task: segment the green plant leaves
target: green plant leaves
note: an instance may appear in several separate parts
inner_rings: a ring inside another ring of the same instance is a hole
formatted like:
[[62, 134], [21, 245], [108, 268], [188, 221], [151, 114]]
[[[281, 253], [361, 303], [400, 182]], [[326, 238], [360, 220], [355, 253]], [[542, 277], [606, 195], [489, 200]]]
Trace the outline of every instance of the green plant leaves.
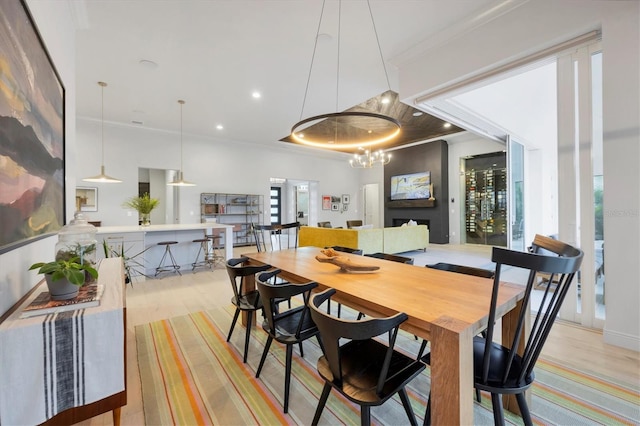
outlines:
[[85, 271], [95, 279], [99, 276], [97, 270], [87, 263], [81, 264], [80, 265], [78, 256], [67, 260], [61, 259], [47, 263], [40, 262], [32, 265], [29, 270], [39, 269], [38, 274], [50, 274], [52, 282], [60, 279], [65, 278], [74, 285], [83, 285], [85, 281]]

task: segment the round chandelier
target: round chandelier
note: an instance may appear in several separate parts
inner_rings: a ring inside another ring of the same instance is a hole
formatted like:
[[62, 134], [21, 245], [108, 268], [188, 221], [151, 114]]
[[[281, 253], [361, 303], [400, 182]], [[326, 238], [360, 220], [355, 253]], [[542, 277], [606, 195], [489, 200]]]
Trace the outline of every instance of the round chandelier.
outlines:
[[380, 150], [373, 152], [367, 149], [365, 149], [363, 154], [354, 154], [353, 158], [349, 160], [349, 163], [352, 168], [372, 168], [378, 166], [383, 166], [387, 164], [391, 161], [391, 154], [385, 152]]

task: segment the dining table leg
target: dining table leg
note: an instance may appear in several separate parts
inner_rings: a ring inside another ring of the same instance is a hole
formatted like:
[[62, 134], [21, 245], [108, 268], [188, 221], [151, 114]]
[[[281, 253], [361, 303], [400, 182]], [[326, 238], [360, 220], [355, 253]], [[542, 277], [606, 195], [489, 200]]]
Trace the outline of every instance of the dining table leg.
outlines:
[[459, 321], [448, 317], [441, 317], [434, 322], [431, 331], [431, 422], [435, 425], [470, 425], [474, 424], [473, 393], [473, 335], [468, 324]]
[[[255, 278], [254, 274], [250, 274], [250, 275], [243, 277], [244, 281], [243, 289], [244, 293], [248, 293], [256, 289]], [[251, 315], [253, 316], [252, 321], [252, 326], [257, 326], [256, 321], [256, 311], [242, 311], [241, 317], [241, 321], [242, 325], [246, 327], [248, 323], [248, 316]]]
[[[511, 342], [515, 336], [518, 317], [522, 307], [523, 300], [517, 301], [517, 303], [515, 308], [511, 310], [502, 317], [502, 342]], [[531, 315], [525, 315], [524, 324], [521, 337], [519, 341], [518, 350], [518, 354], [523, 354], [526, 342], [526, 339], [529, 335], [531, 324]], [[503, 397], [503, 407], [504, 409], [519, 415], [521, 414], [517, 401], [516, 396], [511, 394], [505, 394]], [[526, 392], [525, 397], [529, 406], [531, 406], [531, 392]], [[526, 306], [526, 312], [530, 313], [530, 306]]]

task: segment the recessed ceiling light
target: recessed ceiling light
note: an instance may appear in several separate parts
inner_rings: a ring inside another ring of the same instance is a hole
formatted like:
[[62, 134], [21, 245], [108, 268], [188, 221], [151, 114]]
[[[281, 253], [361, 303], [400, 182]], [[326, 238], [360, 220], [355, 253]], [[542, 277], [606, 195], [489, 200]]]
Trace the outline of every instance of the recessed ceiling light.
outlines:
[[415, 117], [417, 117], [423, 115], [423, 112], [419, 111], [414, 111], [412, 115]]
[[219, 124], [215, 127], [217, 128], [215, 129], [222, 130], [224, 129], [223, 125]]
[[154, 69], [158, 68], [159, 65], [155, 62], [151, 60], [149, 60], [143, 59], [139, 61], [139, 64], [143, 67], [149, 69]]
[[260, 98], [261, 98], [261, 93], [257, 91], [255, 91], [252, 93], [252, 97], [257, 99]]
[[443, 126], [443, 127], [447, 128], [451, 127], [451, 123], [445, 122]]

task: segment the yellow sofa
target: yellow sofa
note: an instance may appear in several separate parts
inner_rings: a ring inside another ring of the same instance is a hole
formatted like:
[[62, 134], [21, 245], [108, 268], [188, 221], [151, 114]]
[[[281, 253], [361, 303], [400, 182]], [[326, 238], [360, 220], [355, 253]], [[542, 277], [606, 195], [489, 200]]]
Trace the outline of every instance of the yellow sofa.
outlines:
[[299, 247], [312, 246], [319, 247], [340, 246], [363, 250], [364, 254], [381, 252], [391, 254], [421, 249], [426, 250], [429, 239], [429, 231], [426, 225], [368, 229], [345, 229], [310, 227], [306, 226], [301, 227], [299, 234]]
[[429, 242], [429, 228], [425, 225], [417, 225], [415, 226], [411, 226], [391, 227], [383, 229], [383, 252], [390, 254], [398, 253], [415, 250], [424, 250], [425, 252]]

